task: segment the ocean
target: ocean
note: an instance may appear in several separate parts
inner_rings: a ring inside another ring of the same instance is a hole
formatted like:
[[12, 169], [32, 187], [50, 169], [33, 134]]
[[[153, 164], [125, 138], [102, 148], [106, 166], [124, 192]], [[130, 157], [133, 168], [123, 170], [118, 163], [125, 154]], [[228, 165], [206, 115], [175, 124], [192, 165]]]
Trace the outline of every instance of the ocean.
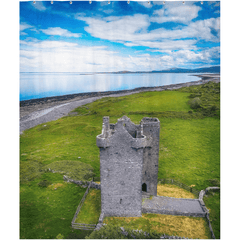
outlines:
[[66, 73], [20, 73], [20, 101], [48, 97], [65, 95], [88, 92], [99, 92], [108, 91], [127, 90], [142, 87], [151, 87], [162, 86], [172, 84], [182, 83], [200, 80], [198, 76], [193, 76], [193, 73], [137, 73], [115, 74], [98, 74]]

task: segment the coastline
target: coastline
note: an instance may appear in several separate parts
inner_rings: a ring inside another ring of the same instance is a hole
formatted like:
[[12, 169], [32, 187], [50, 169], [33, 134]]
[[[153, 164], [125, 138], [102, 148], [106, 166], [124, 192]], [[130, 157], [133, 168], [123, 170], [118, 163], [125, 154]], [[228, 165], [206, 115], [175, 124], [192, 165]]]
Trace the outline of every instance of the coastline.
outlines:
[[202, 84], [208, 81], [220, 81], [220, 74], [201, 74], [197, 75], [193, 74], [193, 76], [196, 76], [201, 78], [202, 79], [192, 82], [166, 85], [162, 86], [152, 87], [142, 87], [133, 89], [125, 90], [110, 91], [100, 92], [91, 92], [65, 95], [49, 97], [35, 99], [27, 100], [20, 101], [20, 119], [25, 116], [35, 111], [41, 110], [59, 105], [88, 98], [93, 97], [100, 97], [112, 95], [117, 94], [127, 94], [127, 95], [140, 92], [149, 91], [154, 91], [171, 90], [186, 86], [189, 86], [198, 84]]
[[157, 91], [172, 90], [188, 86], [203, 84], [209, 81], [220, 82], [220, 74], [192, 74], [201, 78], [201, 79], [196, 81], [183, 83], [166, 85], [157, 87], [143, 87], [127, 90], [114, 91], [100, 92], [94, 92], [74, 94], [59, 96], [50, 97], [20, 101], [20, 133], [25, 130], [35, 126], [42, 123], [58, 119], [59, 118], [68, 115], [68, 113], [77, 107], [97, 100], [103, 97], [118, 97], [132, 94], [141, 92], [152, 91]]

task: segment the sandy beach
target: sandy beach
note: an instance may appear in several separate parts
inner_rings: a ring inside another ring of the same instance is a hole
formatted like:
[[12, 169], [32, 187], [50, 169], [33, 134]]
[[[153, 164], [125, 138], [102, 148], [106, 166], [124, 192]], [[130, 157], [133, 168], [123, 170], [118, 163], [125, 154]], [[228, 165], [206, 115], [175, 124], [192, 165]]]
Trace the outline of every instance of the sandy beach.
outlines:
[[156, 87], [143, 87], [130, 90], [113, 91], [103, 92], [99, 92], [83, 93], [51, 97], [36, 99], [21, 101], [20, 104], [20, 134], [25, 130], [33, 127], [40, 124], [60, 118], [67, 115], [74, 109], [79, 106], [87, 104], [97, 100], [104, 97], [118, 97], [146, 91], [157, 91], [172, 90], [187, 86], [203, 84], [209, 81], [220, 82], [220, 74], [198, 74], [200, 75], [193, 74], [199, 77], [202, 79], [192, 82], [182, 83], [178, 84], [174, 84]]

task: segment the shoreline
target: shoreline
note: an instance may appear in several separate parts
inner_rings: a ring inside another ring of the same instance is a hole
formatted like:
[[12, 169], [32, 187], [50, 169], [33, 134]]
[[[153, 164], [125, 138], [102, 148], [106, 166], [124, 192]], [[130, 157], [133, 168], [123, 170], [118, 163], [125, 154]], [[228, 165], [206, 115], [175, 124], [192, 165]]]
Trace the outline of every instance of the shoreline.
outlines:
[[174, 84], [160, 86], [152, 87], [141, 87], [132, 89], [124, 90], [109, 91], [99, 92], [90, 92], [64, 95], [48, 97], [33, 99], [19, 101], [20, 105], [20, 119], [25, 116], [35, 111], [41, 110], [52, 107], [62, 104], [85, 99], [92, 97], [100, 97], [113, 95], [118, 94], [127, 94], [127, 95], [140, 92], [149, 91], [154, 91], [171, 90], [186, 86], [189, 86], [198, 84], [202, 84], [208, 81], [220, 81], [220, 74], [192, 74], [202, 79], [190, 82]]
[[95, 101], [104, 97], [119, 97], [133, 94], [143, 92], [152, 91], [156, 91], [173, 90], [194, 85], [198, 85], [203, 84], [210, 81], [220, 82], [220, 74], [203, 74], [199, 75], [193, 75], [200, 77], [200, 80], [190, 82], [175, 84], [166, 85], [157, 87], [142, 87], [129, 90], [112, 91], [102, 92], [95, 92], [74, 94], [59, 96], [36, 99], [21, 101], [20, 104], [20, 134], [25, 130], [33, 127], [37, 125], [58, 119], [69, 114], [69, 112], [78, 107]]

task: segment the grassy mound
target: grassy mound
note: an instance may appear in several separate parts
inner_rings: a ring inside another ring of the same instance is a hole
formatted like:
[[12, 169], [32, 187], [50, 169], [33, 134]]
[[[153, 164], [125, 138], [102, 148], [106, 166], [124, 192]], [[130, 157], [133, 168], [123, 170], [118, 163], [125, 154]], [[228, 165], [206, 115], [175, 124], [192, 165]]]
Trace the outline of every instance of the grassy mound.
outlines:
[[45, 169], [48, 170], [53, 170], [61, 174], [64, 174], [71, 178], [75, 180], [90, 180], [93, 176], [93, 169], [91, 166], [91, 165], [77, 161], [63, 160], [61, 161], [57, 161], [50, 164], [46, 165]]
[[38, 178], [47, 171], [51, 171], [58, 172], [58, 173], [66, 175], [71, 178], [75, 180], [80, 180], [84, 181], [89, 180], [94, 176], [93, 170], [94, 170], [92, 166], [86, 163], [85, 163], [78, 161], [74, 161], [66, 160], [58, 161], [45, 165], [38, 161], [30, 160], [29, 161], [25, 161], [21, 162], [20, 167], [20, 182], [22, 183], [26, 183], [35, 179], [36, 178]]
[[25, 161], [21, 162], [20, 167], [20, 183], [28, 183], [26, 182], [31, 181], [38, 177], [39, 177], [43, 174], [42, 165], [42, 164], [37, 161], [31, 160], [33, 161]]

